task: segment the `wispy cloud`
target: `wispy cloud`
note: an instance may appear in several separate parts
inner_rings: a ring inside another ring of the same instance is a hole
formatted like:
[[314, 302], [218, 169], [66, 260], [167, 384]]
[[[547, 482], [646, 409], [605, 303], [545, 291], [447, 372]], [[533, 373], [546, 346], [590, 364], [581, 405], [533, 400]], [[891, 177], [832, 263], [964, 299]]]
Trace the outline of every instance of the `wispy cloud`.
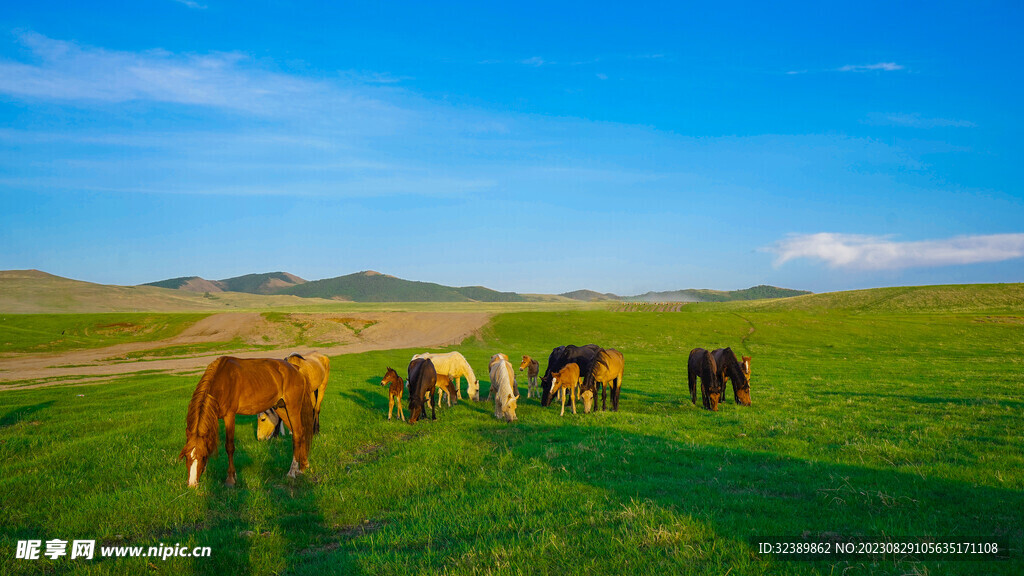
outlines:
[[603, 80], [607, 80], [608, 78], [608, 76], [606, 74], [602, 73], [597, 73], [596, 76], [598, 79]]
[[1024, 234], [1008, 234], [961, 236], [945, 239], [905, 242], [894, 241], [888, 237], [880, 236], [827, 233], [790, 235], [766, 250], [776, 255], [775, 265], [779, 266], [792, 260], [803, 259], [817, 260], [826, 263], [829, 267], [859, 270], [888, 270], [923, 267], [934, 267], [1004, 261], [1024, 257]]
[[549, 64], [553, 64], [553, 62], [549, 62], [539, 56], [535, 56], [530, 58], [518, 61], [519, 63], [524, 65], [536, 67], [540, 67]]
[[195, 9], [205, 9], [208, 7], [193, 0], [173, 0], [176, 2], [184, 5], [190, 8]]
[[924, 117], [917, 113], [905, 114], [907, 113], [891, 113], [887, 114], [869, 114], [865, 123], [873, 125], [880, 125], [927, 129], [945, 127], [970, 128], [976, 127], [975, 123], [970, 121], [964, 120], [940, 118], [930, 118]]
[[855, 72], [878, 71], [896, 71], [903, 70], [905, 67], [894, 62], [880, 62], [875, 64], [853, 65], [846, 65], [837, 69], [837, 71], [844, 72]]
[[319, 84], [296, 77], [260, 70], [247, 56], [237, 53], [224, 53], [179, 55], [160, 50], [135, 53], [107, 50], [49, 38], [34, 32], [23, 32], [18, 37], [19, 42], [30, 50], [34, 61], [30, 63], [0, 59], [0, 92], [19, 98], [117, 103], [140, 100], [209, 106], [256, 111], [299, 94], [308, 94], [323, 89]]

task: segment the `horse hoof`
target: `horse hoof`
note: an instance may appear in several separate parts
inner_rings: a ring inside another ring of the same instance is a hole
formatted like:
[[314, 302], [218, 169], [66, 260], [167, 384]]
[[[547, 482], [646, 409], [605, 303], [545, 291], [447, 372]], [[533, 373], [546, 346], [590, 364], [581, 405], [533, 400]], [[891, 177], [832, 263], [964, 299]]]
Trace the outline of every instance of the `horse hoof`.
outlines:
[[229, 478], [225, 481], [225, 485], [230, 488], [236, 487], [235, 486], [236, 482], [233, 478]]

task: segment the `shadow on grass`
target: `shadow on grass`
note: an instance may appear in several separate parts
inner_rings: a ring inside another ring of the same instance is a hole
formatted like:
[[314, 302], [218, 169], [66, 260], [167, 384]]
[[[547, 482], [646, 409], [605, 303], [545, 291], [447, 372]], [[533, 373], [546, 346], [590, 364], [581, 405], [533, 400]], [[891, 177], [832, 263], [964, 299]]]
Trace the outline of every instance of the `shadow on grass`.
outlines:
[[55, 401], [51, 400], [36, 404], [17, 408], [0, 417], [0, 429], [8, 427], [16, 424], [27, 419], [34, 414], [48, 408], [53, 405]]
[[[944, 562], [943, 570], [973, 572], [983, 565], [988, 573], [1014, 573], [1019, 565], [1024, 528], [1020, 511], [1024, 509], [1024, 493], [907, 473], [890, 469], [878, 469], [796, 459], [778, 455], [681, 443], [660, 437], [571, 424], [537, 425], [521, 424], [514, 434], [499, 428], [484, 428], [479, 431], [485, 440], [516, 455], [523, 465], [548, 467], [551, 475], [607, 491], [622, 506], [634, 506], [639, 499], [707, 523], [719, 538], [747, 544], [752, 538], [773, 538], [782, 541], [874, 541], [907, 542], [997, 541], [1010, 546], [1010, 562]], [[758, 560], [757, 552], [751, 545], [748, 555]]]
[[893, 394], [884, 394], [868, 392], [848, 392], [826, 391], [817, 391], [816, 394], [847, 397], [852, 396], [856, 397], [875, 398], [890, 400], [905, 400], [911, 402], [925, 404], [951, 404], [970, 407], [977, 406], [999, 406], [1005, 408], [1024, 409], [1024, 401], [1001, 400], [983, 397], [967, 398], [957, 398], [926, 396]]

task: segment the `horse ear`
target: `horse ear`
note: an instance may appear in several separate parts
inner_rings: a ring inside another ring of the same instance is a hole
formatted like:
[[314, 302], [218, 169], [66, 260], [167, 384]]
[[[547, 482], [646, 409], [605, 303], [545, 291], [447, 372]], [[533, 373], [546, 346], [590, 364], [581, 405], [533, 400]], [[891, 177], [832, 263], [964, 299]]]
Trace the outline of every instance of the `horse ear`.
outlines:
[[186, 444], [182, 449], [179, 455], [178, 460], [179, 461], [181, 461], [184, 457], [188, 448], [188, 444], [186, 442]]

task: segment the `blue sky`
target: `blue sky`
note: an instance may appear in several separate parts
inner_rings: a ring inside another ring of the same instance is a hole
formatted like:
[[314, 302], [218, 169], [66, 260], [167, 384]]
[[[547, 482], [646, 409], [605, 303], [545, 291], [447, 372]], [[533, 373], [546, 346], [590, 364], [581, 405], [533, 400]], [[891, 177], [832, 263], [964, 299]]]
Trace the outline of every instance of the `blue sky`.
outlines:
[[621, 3], [311, 3], [157, 0], [150, 2], [5, 2], [0, 21], [0, 269], [36, 268], [64, 276], [101, 283], [133, 284], [189, 274], [214, 279], [282, 269], [312, 280], [371, 269], [411, 279], [529, 292], [558, 292], [583, 288], [627, 294], [684, 288], [738, 289], [761, 283], [820, 291], [891, 285], [1024, 281], [1023, 100], [1020, 31], [1024, 10], [1019, 3], [792, 3], [625, 4]]

